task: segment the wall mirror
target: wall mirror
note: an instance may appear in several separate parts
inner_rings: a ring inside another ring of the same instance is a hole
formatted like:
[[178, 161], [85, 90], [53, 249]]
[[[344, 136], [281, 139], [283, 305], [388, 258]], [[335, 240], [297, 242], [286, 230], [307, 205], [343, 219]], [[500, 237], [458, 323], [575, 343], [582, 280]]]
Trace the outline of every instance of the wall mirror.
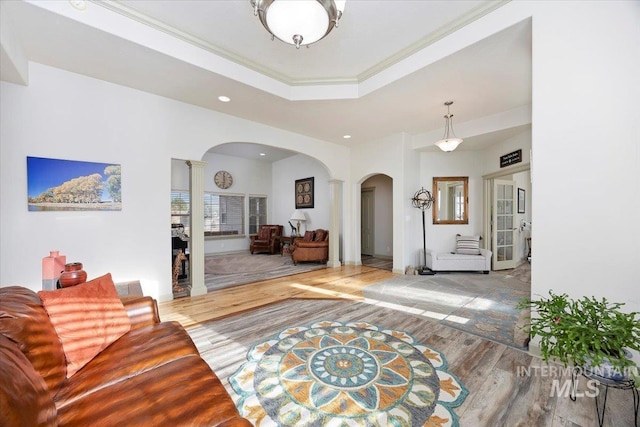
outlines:
[[433, 196], [434, 200], [433, 207], [433, 224], [468, 224], [468, 177], [433, 177]]

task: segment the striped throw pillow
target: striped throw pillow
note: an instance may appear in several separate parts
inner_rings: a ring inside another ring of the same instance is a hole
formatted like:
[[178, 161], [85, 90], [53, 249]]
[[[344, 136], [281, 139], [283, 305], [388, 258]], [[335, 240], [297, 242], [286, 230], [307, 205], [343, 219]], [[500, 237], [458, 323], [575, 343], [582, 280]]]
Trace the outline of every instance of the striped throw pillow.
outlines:
[[456, 253], [460, 254], [473, 255], [479, 255], [480, 253], [479, 240], [480, 242], [480, 236], [468, 236], [456, 235]]
[[60, 340], [67, 360], [67, 378], [70, 377], [104, 349], [130, 330], [131, 324], [126, 311], [117, 293], [111, 275], [107, 274], [82, 284], [61, 289], [41, 291], [37, 292]]

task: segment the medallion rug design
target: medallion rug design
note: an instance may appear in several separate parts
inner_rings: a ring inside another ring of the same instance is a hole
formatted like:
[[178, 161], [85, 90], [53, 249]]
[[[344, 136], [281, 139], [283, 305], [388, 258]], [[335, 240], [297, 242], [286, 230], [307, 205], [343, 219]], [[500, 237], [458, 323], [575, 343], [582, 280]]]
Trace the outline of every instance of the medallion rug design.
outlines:
[[305, 326], [291, 327], [253, 346], [247, 354], [247, 361], [228, 380], [239, 397], [237, 403], [240, 413], [258, 427], [271, 426], [458, 426], [458, 418], [454, 411], [466, 398], [468, 391], [455, 376], [448, 372], [445, 357], [438, 351], [420, 344], [407, 332], [384, 329], [367, 322], [349, 322], [322, 321]]

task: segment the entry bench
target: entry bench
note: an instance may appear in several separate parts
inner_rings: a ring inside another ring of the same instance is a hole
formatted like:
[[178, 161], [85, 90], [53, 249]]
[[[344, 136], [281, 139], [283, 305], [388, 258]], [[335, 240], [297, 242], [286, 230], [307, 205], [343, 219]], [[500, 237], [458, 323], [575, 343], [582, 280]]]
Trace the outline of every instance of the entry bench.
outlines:
[[432, 250], [427, 250], [426, 255], [426, 264], [428, 268], [434, 271], [481, 271], [485, 274], [488, 274], [491, 268], [491, 261], [492, 251], [480, 248], [480, 255], [471, 255], [446, 252], [439, 253]]

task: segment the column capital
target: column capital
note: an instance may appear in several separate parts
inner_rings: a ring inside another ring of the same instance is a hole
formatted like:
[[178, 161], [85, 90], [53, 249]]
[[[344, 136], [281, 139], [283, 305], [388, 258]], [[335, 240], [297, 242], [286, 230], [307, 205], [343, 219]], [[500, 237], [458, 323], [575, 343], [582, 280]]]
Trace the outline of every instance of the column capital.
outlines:
[[207, 162], [202, 161], [190, 160], [186, 160], [185, 163], [191, 168], [204, 168], [207, 164]]

